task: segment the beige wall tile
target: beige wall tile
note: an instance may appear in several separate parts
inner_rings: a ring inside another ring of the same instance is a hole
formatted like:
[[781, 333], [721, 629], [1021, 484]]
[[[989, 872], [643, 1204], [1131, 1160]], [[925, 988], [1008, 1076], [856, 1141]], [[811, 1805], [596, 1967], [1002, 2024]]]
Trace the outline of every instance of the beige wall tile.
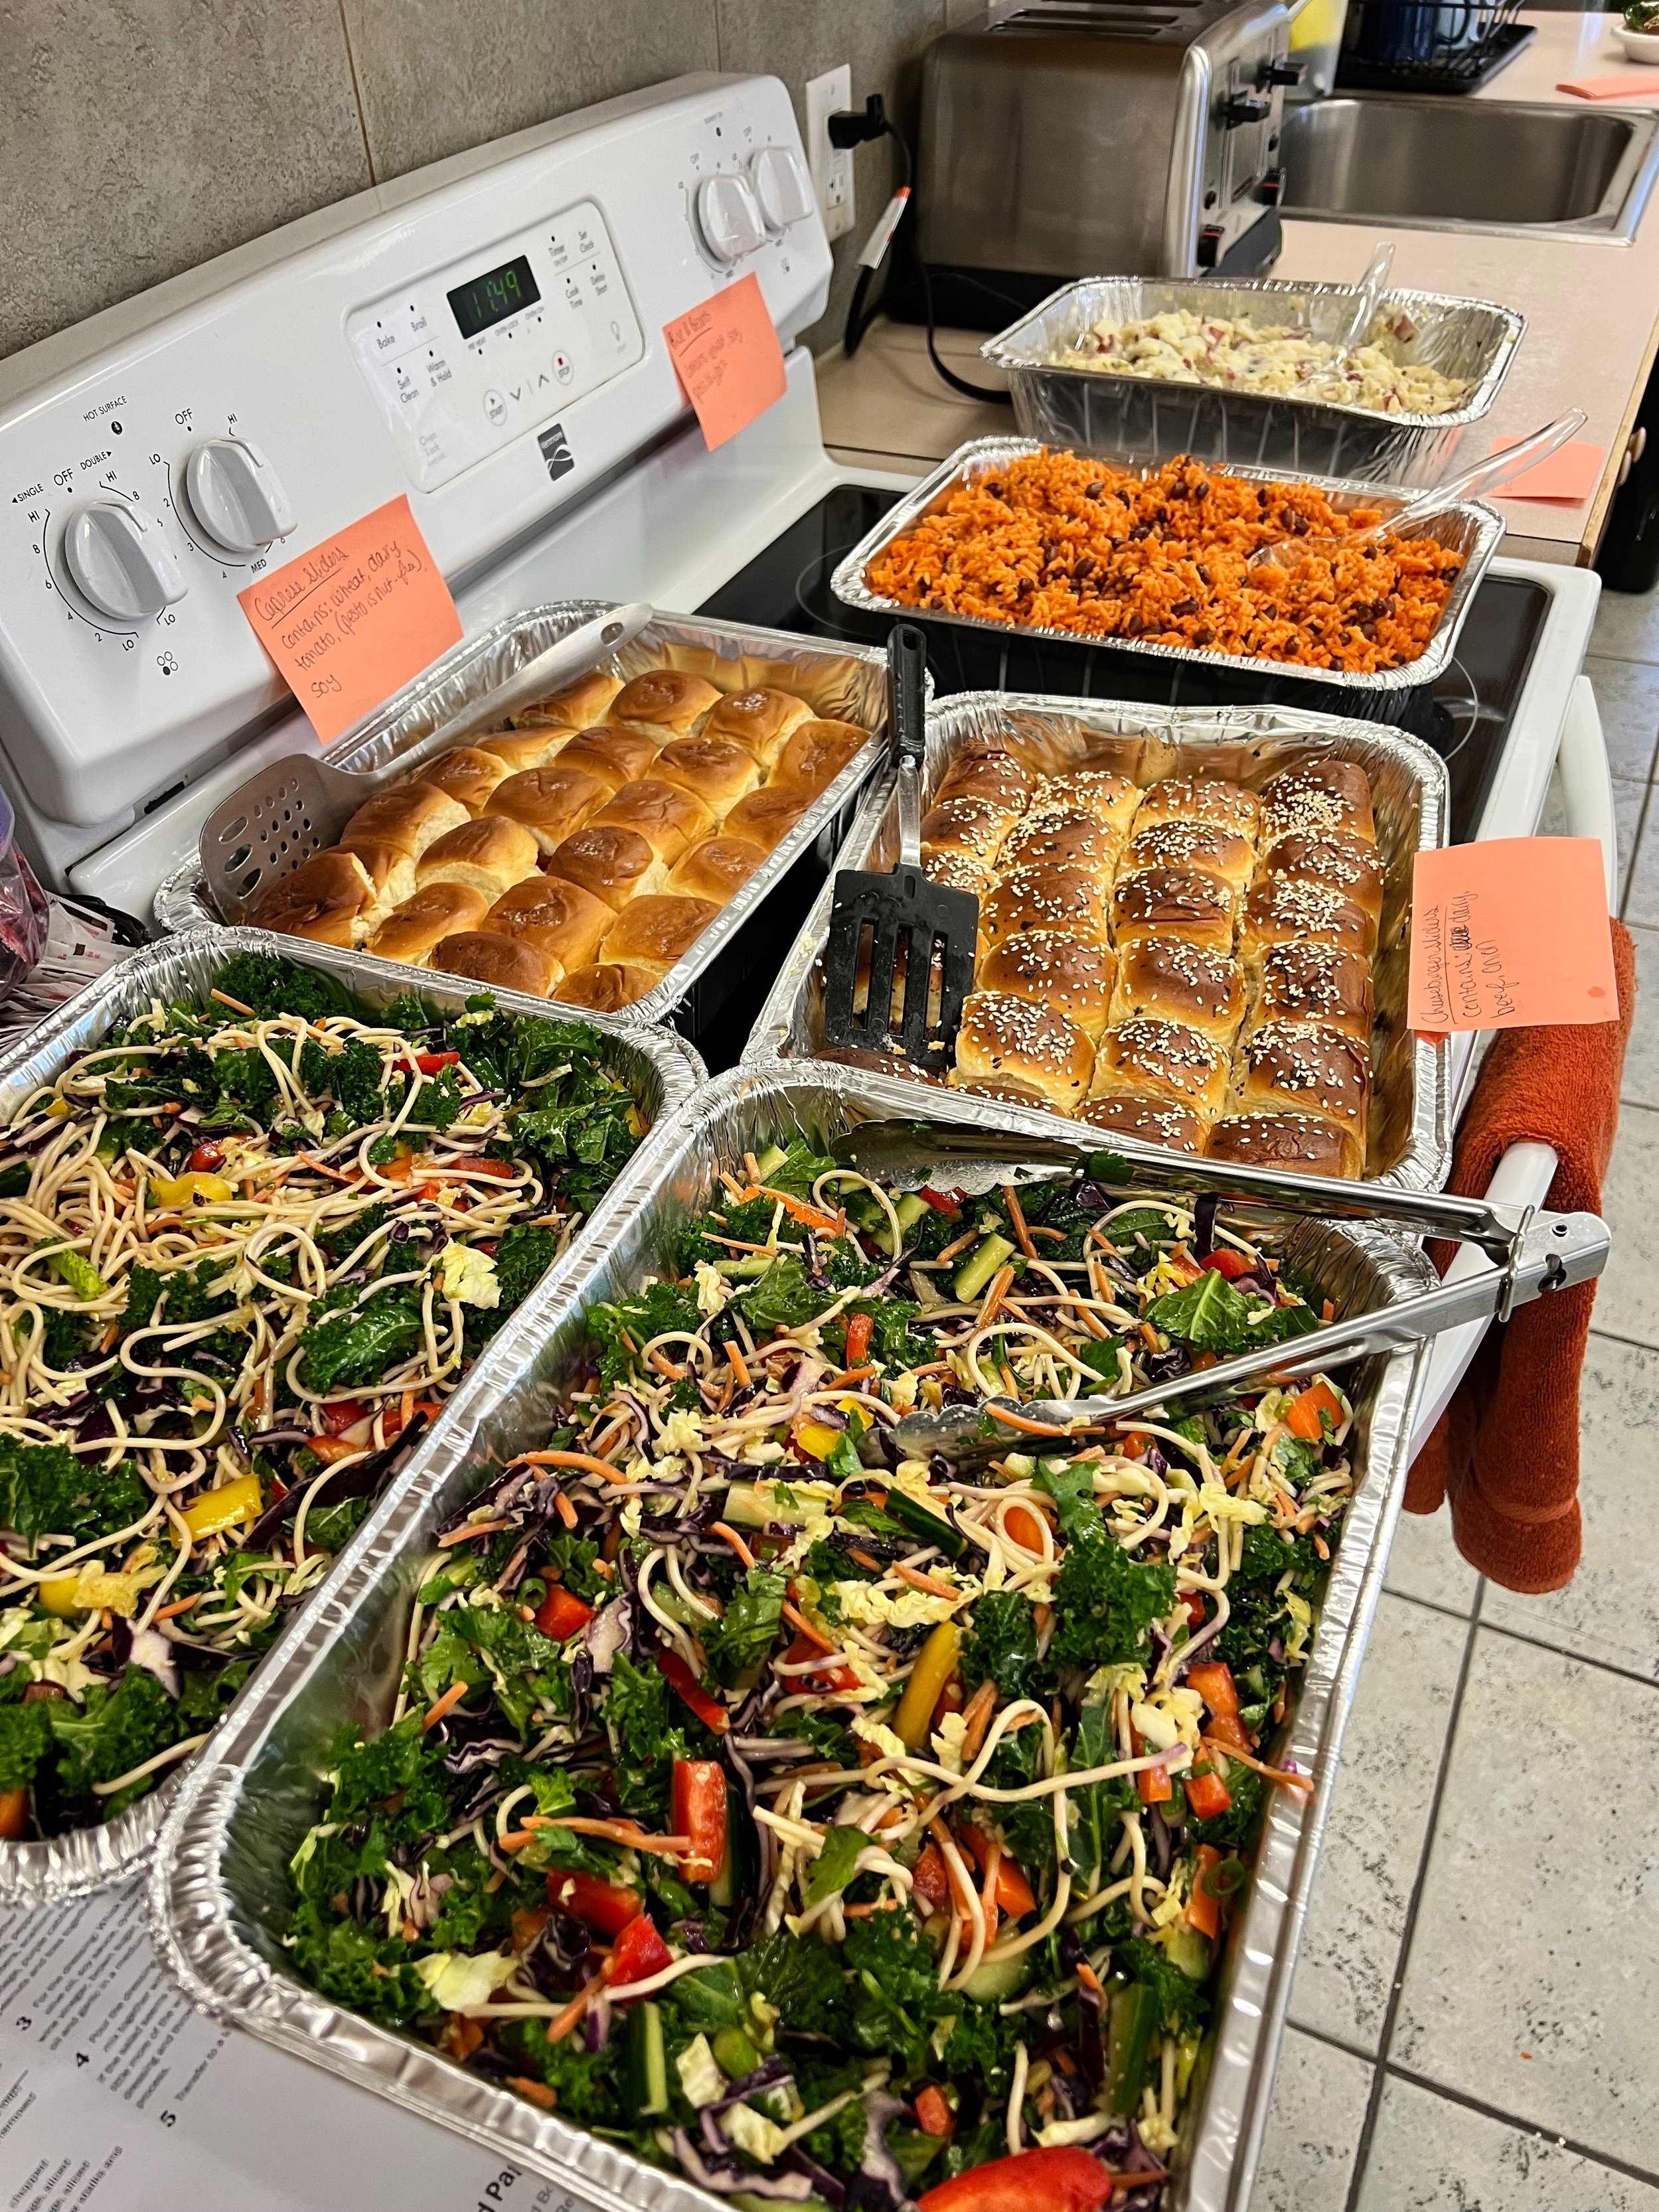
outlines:
[[107, 0], [9, 0], [0, 15], [0, 198], [7, 232], [0, 261], [0, 356], [9, 353], [282, 223], [370, 183], [337, 0], [143, 0], [143, 5], [113, 5]]

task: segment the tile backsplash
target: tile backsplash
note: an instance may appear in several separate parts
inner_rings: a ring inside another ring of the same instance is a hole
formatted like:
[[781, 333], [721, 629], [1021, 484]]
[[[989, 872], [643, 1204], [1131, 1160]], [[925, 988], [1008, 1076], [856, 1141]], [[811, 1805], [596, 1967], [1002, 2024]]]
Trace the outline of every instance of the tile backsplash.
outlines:
[[[855, 104], [878, 89], [906, 126], [913, 120], [921, 53], [933, 36], [976, 10], [980, 0], [153, 0], [115, 9], [105, 0], [7, 0], [0, 51], [0, 206], [6, 211], [6, 252], [0, 255], [0, 357], [307, 212], [465, 149], [670, 76], [709, 70], [780, 75], [801, 110], [804, 82], [843, 61], [851, 64]], [[820, 351], [839, 339], [858, 247], [894, 185], [894, 149], [884, 143], [857, 153], [857, 225], [836, 247], [837, 275], [828, 313], [807, 338]]]

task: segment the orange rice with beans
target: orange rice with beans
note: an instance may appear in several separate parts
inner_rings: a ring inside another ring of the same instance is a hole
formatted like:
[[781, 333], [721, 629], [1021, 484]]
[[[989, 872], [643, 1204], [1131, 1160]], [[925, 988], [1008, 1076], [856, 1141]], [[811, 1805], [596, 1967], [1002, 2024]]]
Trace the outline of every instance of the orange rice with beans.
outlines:
[[1321, 490], [1303, 482], [1258, 483], [1180, 457], [1148, 477], [1064, 452], [1042, 451], [1014, 460], [961, 487], [869, 564], [866, 580], [874, 592], [912, 608], [1102, 639], [1118, 638], [1357, 673], [1390, 671], [1425, 652], [1465, 556], [1424, 536], [1381, 538], [1357, 548], [1312, 549], [1290, 574], [1274, 566], [1247, 571], [1248, 556], [1260, 547], [1291, 538], [1344, 539], [1381, 519], [1378, 507], [1338, 511]]

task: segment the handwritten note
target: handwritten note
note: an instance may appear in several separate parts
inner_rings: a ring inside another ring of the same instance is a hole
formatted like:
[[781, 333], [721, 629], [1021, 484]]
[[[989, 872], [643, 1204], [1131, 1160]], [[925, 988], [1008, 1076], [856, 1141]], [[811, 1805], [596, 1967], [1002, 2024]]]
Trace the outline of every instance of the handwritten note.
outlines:
[[[1568, 505], [1583, 505], [1593, 496], [1601, 478], [1607, 449], [1587, 440], [1572, 440], [1517, 477], [1494, 489], [1492, 498]], [[1491, 448], [1495, 454], [1512, 441], [1498, 439]]]
[[1601, 848], [1595, 839], [1538, 837], [1463, 844], [1418, 854], [1415, 866], [1407, 1017], [1409, 1027], [1428, 1034], [1606, 1022], [1619, 1018]]
[[756, 276], [752, 272], [714, 298], [663, 326], [663, 335], [680, 381], [697, 413], [708, 447], [711, 450], [729, 441], [783, 396], [787, 380], [782, 349]]
[[401, 495], [309, 550], [237, 595], [252, 627], [293, 690], [324, 744], [357, 722], [461, 638], [462, 627], [448, 590], [405, 498]]

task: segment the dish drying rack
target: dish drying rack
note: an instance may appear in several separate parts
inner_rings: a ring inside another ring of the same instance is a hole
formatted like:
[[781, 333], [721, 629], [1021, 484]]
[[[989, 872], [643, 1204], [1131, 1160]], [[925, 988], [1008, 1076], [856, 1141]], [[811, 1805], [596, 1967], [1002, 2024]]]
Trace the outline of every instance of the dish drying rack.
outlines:
[[1475, 4], [1470, 0], [1351, 0], [1336, 75], [1337, 89], [1467, 94], [1489, 82], [1535, 35], [1535, 27], [1516, 21], [1522, 0], [1491, 0], [1491, 4]]

